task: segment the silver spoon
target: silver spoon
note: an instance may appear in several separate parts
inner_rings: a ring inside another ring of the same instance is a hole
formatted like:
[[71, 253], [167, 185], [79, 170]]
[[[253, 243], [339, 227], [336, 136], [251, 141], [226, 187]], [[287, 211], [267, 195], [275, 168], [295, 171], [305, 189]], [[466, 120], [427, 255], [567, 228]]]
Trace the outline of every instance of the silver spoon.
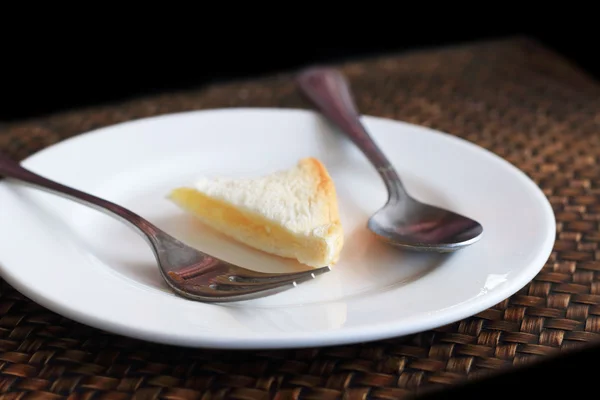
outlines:
[[297, 77], [298, 86], [306, 97], [319, 109], [321, 113], [340, 128], [361, 150], [377, 170], [384, 182], [388, 192], [388, 202], [369, 219], [368, 228], [381, 240], [393, 245], [423, 251], [449, 252], [457, 250], [474, 243], [481, 238], [483, 231], [482, 225], [471, 219], [453, 212], [420, 202], [410, 196], [404, 187], [397, 172], [370, 136], [361, 122], [345, 78], [336, 70], [323, 67], [313, 67], [300, 72]]

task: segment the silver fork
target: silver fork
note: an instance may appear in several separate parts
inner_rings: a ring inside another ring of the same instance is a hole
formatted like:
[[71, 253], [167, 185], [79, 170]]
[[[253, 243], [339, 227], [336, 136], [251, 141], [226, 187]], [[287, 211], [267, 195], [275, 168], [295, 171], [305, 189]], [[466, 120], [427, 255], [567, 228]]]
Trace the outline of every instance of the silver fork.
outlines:
[[48, 179], [26, 169], [6, 155], [0, 153], [0, 176], [17, 180], [25, 184], [78, 202], [114, 217], [131, 226], [144, 238], [153, 250], [161, 275], [176, 294], [189, 299], [204, 302], [228, 302], [246, 300], [267, 296], [287, 290], [329, 271], [329, 266], [295, 273], [264, 273], [243, 268], [204, 253], [188, 246], [160, 229], [140, 216], [121, 206]]

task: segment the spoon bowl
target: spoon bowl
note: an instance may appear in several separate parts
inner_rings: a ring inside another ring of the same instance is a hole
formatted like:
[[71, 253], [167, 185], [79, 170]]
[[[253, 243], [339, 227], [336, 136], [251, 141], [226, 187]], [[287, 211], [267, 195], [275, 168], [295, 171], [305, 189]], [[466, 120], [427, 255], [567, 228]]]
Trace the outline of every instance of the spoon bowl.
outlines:
[[370, 217], [366, 226], [382, 241], [395, 246], [399, 246], [421, 251], [452, 252], [476, 242], [480, 237], [483, 231], [481, 224], [469, 218], [450, 211], [419, 202], [410, 197], [402, 201], [392, 200]]
[[332, 68], [314, 67], [305, 70], [298, 74], [297, 79], [298, 86], [307, 99], [312, 102], [326, 118], [339, 127], [342, 132], [354, 142], [377, 170], [385, 185], [388, 193], [388, 202], [370, 218], [367, 227], [382, 241], [392, 245], [420, 251], [451, 252], [472, 244], [478, 241], [483, 233], [483, 226], [473, 219], [445, 209], [417, 201], [407, 192], [397, 172], [370, 136], [361, 122], [346, 81], [340, 73]]

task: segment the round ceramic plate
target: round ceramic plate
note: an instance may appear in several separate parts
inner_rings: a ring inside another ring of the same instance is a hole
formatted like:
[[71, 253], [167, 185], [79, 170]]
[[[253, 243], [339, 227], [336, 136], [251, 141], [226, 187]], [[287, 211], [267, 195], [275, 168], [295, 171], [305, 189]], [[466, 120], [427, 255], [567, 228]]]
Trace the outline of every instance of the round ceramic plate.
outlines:
[[409, 253], [378, 242], [366, 228], [367, 219], [386, 201], [386, 190], [373, 167], [356, 147], [318, 115], [310, 111], [282, 109], [223, 109], [161, 116], [124, 123], [80, 135], [39, 152], [23, 162], [26, 167], [52, 179], [125, 206], [196, 248], [248, 268], [264, 271], [297, 270], [297, 264], [240, 245], [207, 228], [172, 204], [166, 197], [171, 188], [192, 183], [202, 176], [257, 176], [293, 166], [301, 157], [316, 156], [326, 165], [336, 185], [346, 241], [338, 264], [328, 273], [288, 291], [262, 299], [226, 304], [206, 304], [183, 299], [173, 294], [162, 281], [149, 246], [132, 228], [102, 213], [54, 195], [5, 180], [0, 185], [0, 271], [5, 280], [34, 301], [62, 315], [97, 328], [150, 341], [189, 346], [225, 348], [274, 348], [333, 345], [399, 336], [433, 328], [471, 316], [502, 301], [528, 283], [548, 259], [555, 239], [555, 215], [541, 190], [519, 170], [488, 151], [453, 136], [406, 123], [372, 117], [362, 118], [373, 136], [398, 169], [409, 191], [418, 199], [468, 215], [484, 224], [483, 239], [468, 248], [446, 255]]

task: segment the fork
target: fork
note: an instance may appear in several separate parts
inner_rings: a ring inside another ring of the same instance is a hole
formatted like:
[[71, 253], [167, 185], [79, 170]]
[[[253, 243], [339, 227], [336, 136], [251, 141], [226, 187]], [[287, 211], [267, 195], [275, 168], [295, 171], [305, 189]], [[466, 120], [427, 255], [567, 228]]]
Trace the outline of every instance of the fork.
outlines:
[[265, 273], [244, 268], [199, 251], [183, 243], [160, 229], [142, 217], [119, 205], [48, 179], [29, 170], [0, 152], [0, 175], [11, 180], [16, 180], [35, 188], [73, 200], [109, 215], [128, 224], [143, 237], [153, 250], [161, 275], [168, 285], [176, 294], [192, 300], [204, 302], [229, 302], [247, 300], [268, 296], [296, 287], [300, 283], [311, 280], [331, 270], [328, 266], [295, 273]]

